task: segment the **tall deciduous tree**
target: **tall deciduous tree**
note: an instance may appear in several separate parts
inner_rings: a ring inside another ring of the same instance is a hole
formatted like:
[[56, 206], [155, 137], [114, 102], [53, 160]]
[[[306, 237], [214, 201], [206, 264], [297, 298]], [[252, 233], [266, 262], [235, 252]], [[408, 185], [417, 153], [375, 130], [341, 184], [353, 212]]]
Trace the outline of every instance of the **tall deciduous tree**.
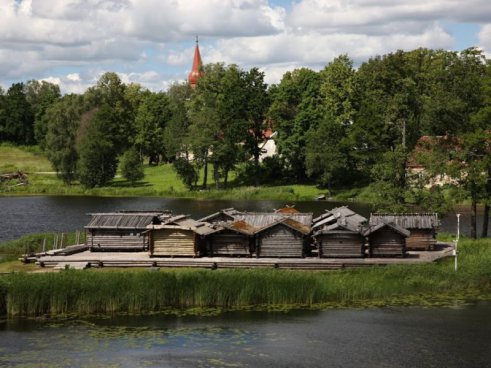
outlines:
[[110, 182], [115, 177], [118, 162], [117, 157], [120, 150], [112, 139], [117, 117], [113, 113], [112, 109], [108, 104], [104, 104], [97, 111], [88, 126], [86, 134], [81, 141], [79, 150], [80, 158], [78, 168], [78, 174], [81, 184], [88, 188], [92, 188], [96, 186], [102, 186]]
[[268, 111], [268, 116], [272, 119], [275, 129], [278, 133], [277, 142], [278, 152], [285, 162], [285, 168], [291, 178], [296, 181], [303, 181], [305, 177], [305, 160], [306, 134], [311, 127], [317, 127], [323, 118], [322, 105], [322, 98], [320, 93], [321, 79], [319, 73], [303, 68], [285, 73], [281, 81], [271, 92], [271, 105]]
[[165, 155], [164, 138], [164, 134], [165, 126], [170, 119], [171, 111], [170, 113], [169, 99], [167, 95], [163, 93], [155, 93], [147, 92], [143, 98], [138, 108], [135, 120], [135, 126], [136, 130], [135, 143], [141, 157], [146, 156], [149, 158], [149, 163], [159, 163], [161, 156]]
[[[264, 73], [259, 71], [257, 68], [253, 68], [244, 74], [244, 78], [243, 97], [245, 105], [244, 111], [247, 124], [247, 134], [245, 142], [247, 152], [253, 159], [255, 169], [254, 172], [254, 182], [257, 187], [259, 184], [259, 164], [261, 153], [261, 147], [265, 138], [264, 133], [269, 126], [265, 125], [266, 114], [270, 103], [267, 91], [267, 85], [264, 81]], [[236, 132], [240, 134], [244, 132]]]
[[58, 175], [65, 183], [70, 184], [76, 177], [76, 170], [78, 158], [78, 154], [76, 145], [77, 139], [76, 133], [77, 133], [83, 106], [82, 102], [83, 98], [77, 95], [65, 95], [65, 96], [47, 108], [43, 119], [46, 123], [45, 148], [48, 158], [57, 172]]
[[0, 140], [9, 141], [20, 144], [34, 144], [34, 115], [32, 111], [31, 106], [27, 100], [23, 83], [14, 83], [8, 90], [3, 99], [3, 104], [4, 116], [0, 124]]
[[45, 147], [45, 137], [47, 130], [47, 121], [44, 117], [46, 110], [56, 101], [61, 97], [60, 88], [57, 84], [44, 81], [31, 80], [26, 83], [24, 90], [25, 89], [26, 98], [31, 106], [34, 116], [34, 133], [36, 142], [44, 149]]

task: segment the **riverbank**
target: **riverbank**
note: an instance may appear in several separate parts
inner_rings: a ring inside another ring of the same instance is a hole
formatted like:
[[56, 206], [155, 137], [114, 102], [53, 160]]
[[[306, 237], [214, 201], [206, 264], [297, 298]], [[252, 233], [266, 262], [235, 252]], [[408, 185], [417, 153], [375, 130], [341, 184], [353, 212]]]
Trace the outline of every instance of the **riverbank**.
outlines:
[[[314, 185], [283, 185], [254, 187], [233, 185], [233, 172], [231, 178], [231, 189], [214, 189], [214, 184], [210, 182], [208, 190], [188, 190], [178, 178], [171, 164], [152, 166], [144, 165], [144, 178], [133, 185], [120, 177], [116, 177], [108, 186], [90, 189], [86, 189], [76, 182], [71, 185], [64, 184], [56, 175], [52, 168], [50, 163], [39, 148], [33, 147], [20, 147], [3, 144], [0, 148], [0, 173], [7, 172], [23, 171], [28, 175], [29, 185], [4, 185], [0, 187], [0, 196], [53, 195], [111, 196], [115, 197], [138, 196], [177, 198], [210, 199], [281, 200], [289, 201], [312, 200], [321, 195], [326, 194], [327, 190], [318, 188]], [[368, 187], [340, 190], [333, 199], [346, 200], [354, 200], [360, 202], [370, 203], [372, 194]]]
[[481, 299], [491, 299], [491, 239], [478, 240], [462, 239], [459, 245], [459, 272], [454, 272], [452, 259], [446, 259], [437, 263], [416, 265], [401, 265], [323, 272], [313, 272], [278, 270], [161, 270], [157, 272], [148, 269], [107, 271], [103, 270], [68, 271], [40, 274], [16, 273], [0, 276], [0, 314], [13, 316], [45, 316], [107, 314], [121, 313], [144, 314], [157, 312], [216, 311], [241, 309], [250, 310], [275, 310], [301, 308], [353, 307], [403, 305], [435, 305]]

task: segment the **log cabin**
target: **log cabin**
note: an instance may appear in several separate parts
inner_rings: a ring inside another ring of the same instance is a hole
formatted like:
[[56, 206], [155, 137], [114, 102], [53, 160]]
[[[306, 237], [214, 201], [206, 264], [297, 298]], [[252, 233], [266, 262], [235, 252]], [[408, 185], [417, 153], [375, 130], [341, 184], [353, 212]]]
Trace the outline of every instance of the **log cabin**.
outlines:
[[436, 234], [440, 224], [438, 214], [434, 213], [410, 213], [406, 214], [371, 214], [369, 225], [374, 226], [384, 222], [390, 222], [395, 224], [410, 231], [410, 235], [406, 240], [406, 248], [409, 250], [433, 250], [436, 244]]
[[90, 251], [144, 251], [149, 249], [149, 238], [147, 226], [160, 224], [163, 212], [117, 212], [113, 213], [92, 213], [90, 222], [85, 226], [86, 232], [86, 245], [89, 246]]
[[410, 235], [409, 231], [393, 223], [381, 223], [375, 226], [371, 226], [365, 231], [364, 235], [368, 238], [369, 253], [370, 257], [405, 257], [406, 253], [406, 240]]
[[294, 219], [288, 217], [286, 218], [281, 218], [275, 222], [267, 225], [256, 231], [256, 257], [289, 257], [304, 258], [309, 241], [308, 236], [311, 230], [310, 225], [305, 224]]
[[364, 257], [365, 249], [365, 238], [363, 234], [366, 228], [367, 219], [357, 214], [345, 206], [330, 210], [313, 220], [312, 228], [314, 233], [313, 237], [316, 245], [319, 257], [330, 258], [341, 258]]
[[151, 257], [197, 257], [205, 254], [205, 240], [206, 236], [216, 231], [209, 224], [191, 219], [186, 215], [179, 215], [168, 219], [159, 225], [149, 225], [148, 229], [150, 233], [150, 253]]
[[242, 220], [241, 220], [229, 223], [220, 223], [220, 225], [216, 227], [216, 232], [212, 233], [208, 236], [206, 238], [207, 247], [209, 256], [245, 256], [250, 257], [253, 252], [255, 247], [254, 238], [254, 234], [257, 229], [251, 226]]

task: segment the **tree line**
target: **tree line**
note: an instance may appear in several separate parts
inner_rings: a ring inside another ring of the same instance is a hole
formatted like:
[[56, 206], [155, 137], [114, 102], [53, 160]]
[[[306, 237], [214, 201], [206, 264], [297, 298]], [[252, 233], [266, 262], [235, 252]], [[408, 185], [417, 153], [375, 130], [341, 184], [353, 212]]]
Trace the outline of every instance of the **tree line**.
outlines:
[[[118, 166], [130, 181], [142, 179], [142, 159], [148, 159], [150, 164], [172, 162], [180, 178], [190, 188], [225, 188], [230, 185], [230, 173], [235, 172], [234, 185], [256, 185], [282, 183], [314, 183], [331, 191], [337, 188], [371, 186], [376, 196], [377, 208], [384, 210], [404, 210], [409, 205], [416, 205], [425, 210], [443, 211], [449, 197], [470, 200], [475, 219], [477, 204], [482, 203], [485, 209], [485, 224], [482, 235], [486, 236], [491, 194], [491, 64], [480, 49], [470, 48], [460, 52], [426, 49], [399, 51], [371, 58], [356, 68], [348, 55], [340, 55], [319, 71], [301, 68], [285, 73], [279, 83], [269, 86], [264, 81], [264, 74], [256, 68], [244, 70], [235, 65], [207, 64], [194, 90], [186, 83], [174, 83], [166, 92], [151, 92], [136, 84], [123, 84], [116, 73], [106, 73], [83, 94], [61, 95], [58, 86], [47, 82], [31, 81], [13, 84], [7, 91], [0, 90], [0, 140], [24, 144], [39, 144], [62, 179], [68, 184], [76, 180], [88, 187], [105, 185], [114, 178]], [[267, 127], [276, 132], [277, 155], [261, 160], [261, 147]], [[451, 178], [446, 187], [427, 187], [436, 176]], [[425, 171], [415, 173], [407, 168], [416, 161], [425, 166]]]

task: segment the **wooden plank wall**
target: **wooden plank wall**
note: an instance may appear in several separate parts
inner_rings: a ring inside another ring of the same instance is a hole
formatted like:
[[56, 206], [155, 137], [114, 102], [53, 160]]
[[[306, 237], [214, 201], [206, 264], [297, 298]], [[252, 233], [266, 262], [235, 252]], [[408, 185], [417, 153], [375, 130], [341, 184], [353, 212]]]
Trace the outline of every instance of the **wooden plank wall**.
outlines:
[[405, 238], [400, 234], [396, 232], [386, 228], [377, 231], [369, 235], [370, 255], [374, 257], [382, 256], [385, 257], [404, 257], [406, 249]]
[[120, 250], [143, 251], [149, 249], [149, 245], [148, 236], [133, 232], [113, 231], [106, 231], [96, 230], [92, 232], [89, 231], [87, 235], [87, 243], [92, 251], [113, 251]]
[[434, 236], [434, 231], [431, 229], [410, 229], [411, 234], [409, 238], [406, 239], [406, 245], [407, 249], [414, 250], [433, 250], [436, 244], [436, 240]]
[[231, 233], [220, 233], [210, 237], [210, 256], [250, 256], [251, 252], [250, 247], [250, 242], [249, 237], [242, 235]]
[[295, 257], [300, 258], [304, 256], [303, 247], [304, 239], [300, 236], [284, 227], [274, 227], [259, 234], [258, 235], [259, 250], [258, 255], [260, 257]]
[[358, 257], [364, 257], [364, 237], [356, 233], [350, 234], [352, 233], [341, 234], [320, 234], [316, 236], [316, 238], [319, 244], [319, 256], [323, 258], [335, 258]]
[[190, 230], [174, 229], [153, 229], [151, 252], [151, 256], [189, 256], [193, 257], [196, 256], [195, 245], [195, 236], [194, 232]]

